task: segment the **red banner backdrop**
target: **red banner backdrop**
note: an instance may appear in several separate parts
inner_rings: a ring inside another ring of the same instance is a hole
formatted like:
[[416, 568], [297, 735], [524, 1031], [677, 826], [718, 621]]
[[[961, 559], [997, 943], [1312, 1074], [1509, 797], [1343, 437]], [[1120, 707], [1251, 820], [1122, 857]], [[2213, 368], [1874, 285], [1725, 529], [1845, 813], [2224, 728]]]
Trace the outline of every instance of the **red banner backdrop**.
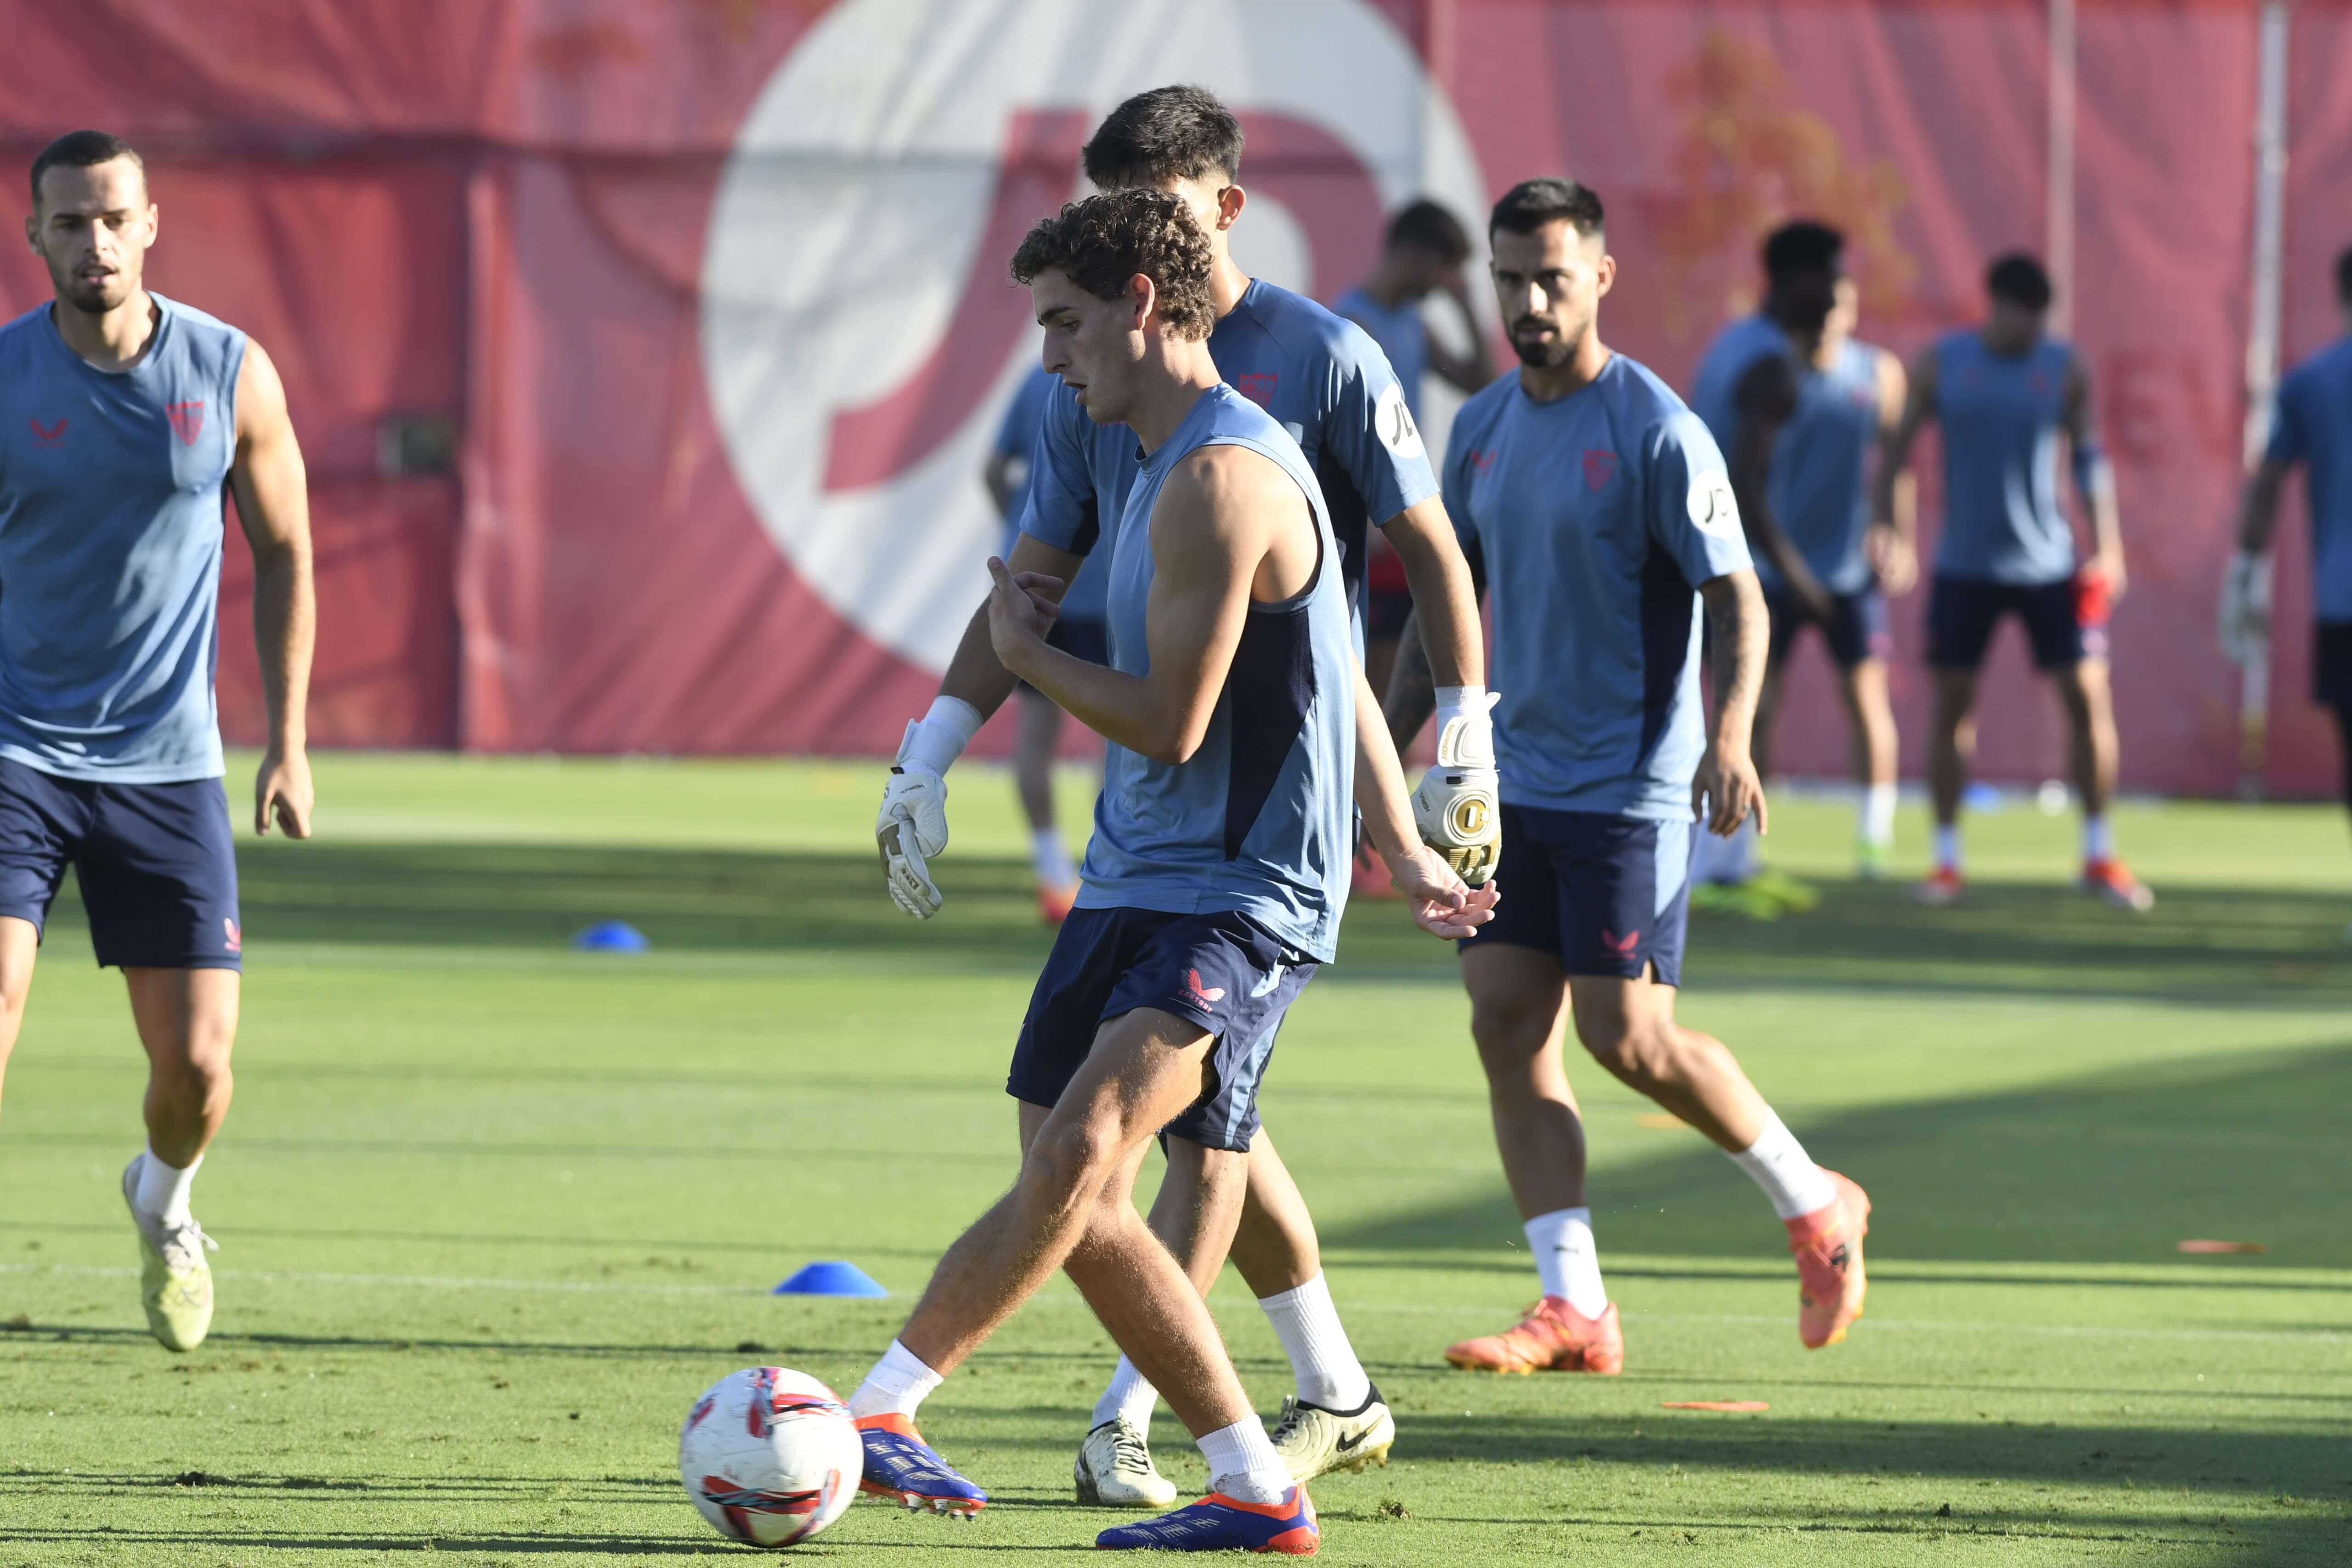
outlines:
[[[1381, 208], [1426, 191], [1472, 214], [1517, 177], [1568, 171], [1603, 193], [1622, 279], [1603, 310], [1604, 336], [1680, 384], [1711, 331], [1751, 298], [1756, 238], [1782, 216], [1825, 215], [1854, 234], [1866, 337], [1905, 353], [1976, 314], [1984, 260], [2007, 247], [2055, 250], [2119, 471], [2133, 580], [2114, 630], [2127, 784], [2218, 793], [2236, 782], [2236, 681], [2211, 633], [2240, 459], [2251, 287], [2257, 12], [2247, 5], [2074, 2], [2071, 139], [2051, 9], [2041, 4], [1591, 4], [1559, 0], [111, 0], [68, 20], [34, 0], [0, 0], [14, 67], [0, 82], [0, 141], [22, 161], [60, 130], [97, 124], [142, 145], [166, 221], [150, 274], [157, 287], [249, 329], [282, 365], [311, 466], [323, 607], [314, 734], [323, 743], [588, 751], [883, 752], [924, 698], [981, 583], [978, 562], [994, 531], [977, 470], [1001, 401], [1032, 353], [1020, 296], [999, 280], [1010, 235], [1076, 188], [1072, 153], [1095, 118], [1128, 91], [1173, 79], [1207, 81], [1249, 119], [1251, 205], [1235, 246], [1254, 271], [1328, 296], [1366, 265]], [[2328, 274], [2352, 174], [2352, 25], [2339, 7], [2296, 5], [2284, 346], [2292, 361], [2335, 335]], [[2304, 703], [2307, 605], [2301, 528], [2284, 549], [2272, 787], [2327, 790], [2333, 753]], [[2055, 719], [2011, 641], [1997, 653], [1981, 756], [1988, 775], [2033, 780], [2063, 771]], [[1791, 772], [1838, 773], [1844, 748], [1823, 671], [1808, 653], [1781, 750]], [[221, 669], [225, 724], [243, 739], [258, 732], [243, 552], [232, 549]], [[1895, 606], [1906, 763], [1921, 758], [1920, 595]], [[38, 267], [19, 250], [0, 266], [0, 303], [13, 313], [47, 297]], [[1924, 526], [1939, 514], [1930, 450]]]

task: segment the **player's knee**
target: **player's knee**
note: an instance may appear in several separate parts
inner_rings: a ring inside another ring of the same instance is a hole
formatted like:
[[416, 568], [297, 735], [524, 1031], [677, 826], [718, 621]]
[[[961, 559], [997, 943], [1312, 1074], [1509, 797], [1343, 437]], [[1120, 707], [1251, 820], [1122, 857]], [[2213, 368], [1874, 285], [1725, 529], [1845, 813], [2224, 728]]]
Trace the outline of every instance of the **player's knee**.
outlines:
[[1489, 1073], [1528, 1061], [1541, 1051], [1549, 1039], [1556, 1015], [1549, 1006], [1532, 1005], [1521, 998], [1507, 996], [1472, 998], [1471, 1028], [1474, 1041]]
[[1076, 1117], [1042, 1130], [1031, 1147], [1030, 1160], [1037, 1176], [1052, 1192], [1068, 1194], [1092, 1194], [1103, 1186], [1118, 1156], [1116, 1128], [1089, 1118]]
[[1672, 1026], [1620, 1013], [1576, 1020], [1579, 1041], [1593, 1059], [1613, 1075], [1629, 1081], [1644, 1082], [1662, 1079], [1672, 1047]]

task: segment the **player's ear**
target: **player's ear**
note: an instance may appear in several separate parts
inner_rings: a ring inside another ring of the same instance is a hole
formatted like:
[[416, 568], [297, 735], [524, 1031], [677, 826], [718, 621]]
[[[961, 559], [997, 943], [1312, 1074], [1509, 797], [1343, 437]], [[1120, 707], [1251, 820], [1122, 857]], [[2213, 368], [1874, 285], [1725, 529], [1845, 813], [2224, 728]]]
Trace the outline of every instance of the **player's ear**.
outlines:
[[1245, 191], [1237, 184], [1230, 184], [1218, 193], [1218, 219], [1215, 226], [1219, 231], [1229, 230], [1238, 219], [1246, 204]]
[[1612, 286], [1616, 269], [1614, 257], [1604, 252], [1596, 264], [1596, 297], [1606, 296]]
[[160, 233], [160, 205], [150, 202], [146, 211], [146, 236], [142, 249], [151, 247], [156, 241]]
[[38, 215], [37, 211], [26, 216], [24, 220], [24, 232], [28, 247], [37, 255], [42, 253], [38, 241]]
[[1154, 320], [1157, 300], [1156, 287], [1149, 275], [1139, 273], [1131, 277], [1128, 285], [1128, 301], [1131, 310], [1128, 331], [1142, 331]]

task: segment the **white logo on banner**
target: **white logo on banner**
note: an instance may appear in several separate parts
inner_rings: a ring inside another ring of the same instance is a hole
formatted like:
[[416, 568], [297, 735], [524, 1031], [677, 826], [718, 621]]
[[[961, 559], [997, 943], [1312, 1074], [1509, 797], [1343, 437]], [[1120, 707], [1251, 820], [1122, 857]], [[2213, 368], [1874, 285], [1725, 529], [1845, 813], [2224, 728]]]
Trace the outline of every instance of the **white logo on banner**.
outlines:
[[[1104, 113], [1135, 90], [1193, 81], [1217, 91], [1253, 131], [1242, 180], [1253, 199], [1233, 237], [1236, 260], [1255, 276], [1306, 292], [1368, 271], [1387, 211], [1423, 194], [1447, 204], [1478, 232], [1490, 197], [1455, 114], [1405, 38], [1361, 0], [1138, 0], [1112, 8], [1087, 0], [843, 0], [810, 29], [754, 103], [716, 193], [701, 270], [701, 347], [710, 401], [737, 479], [771, 538], [811, 588], [875, 641], [926, 668], [943, 668], [986, 584], [982, 563], [1003, 531], [977, 476], [1007, 399], [1038, 359], [1026, 296], [1005, 277], [1012, 248], [1034, 218], [1082, 193], [1076, 152]], [[1361, 170], [1361, 197], [1334, 217], [1329, 193], [1349, 191], [1345, 174], [1293, 203], [1267, 177], [1287, 148], [1295, 163]], [[1423, 443], [1401, 401], [1381, 435], [1400, 454]], [[1349, 255], [1318, 255], [1313, 247], [1339, 223]]]

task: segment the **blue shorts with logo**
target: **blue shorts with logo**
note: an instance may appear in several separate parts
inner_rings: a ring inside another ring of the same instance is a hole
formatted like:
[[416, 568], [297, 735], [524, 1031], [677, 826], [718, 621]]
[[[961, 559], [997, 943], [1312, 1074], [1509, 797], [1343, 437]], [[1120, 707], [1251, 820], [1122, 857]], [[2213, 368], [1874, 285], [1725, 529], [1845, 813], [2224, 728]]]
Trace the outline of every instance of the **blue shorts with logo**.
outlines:
[[2084, 625], [2080, 616], [2078, 590], [2074, 577], [2045, 584], [2020, 584], [1938, 574], [1932, 583], [1928, 613], [1927, 663], [1932, 668], [1971, 671], [1979, 668], [2000, 617], [2014, 613], [2025, 626], [2036, 668], [2045, 671], [2062, 670], [2084, 659], [2106, 657], [2105, 628]]
[[[1830, 655], [1840, 670], [1850, 669], [1866, 658], [1885, 658], [1892, 651], [1892, 640], [1884, 595], [1875, 583], [1853, 593], [1832, 593], [1832, 618], [1819, 627]], [[1764, 590], [1769, 618], [1769, 661], [1776, 666], [1787, 658], [1800, 633], [1811, 624], [1798, 609], [1794, 597], [1777, 584]]]
[[1690, 863], [1697, 824], [1595, 813], [1564, 812], [1504, 804], [1499, 814], [1502, 846], [1494, 878], [1502, 893], [1494, 918], [1461, 948], [1500, 942], [1554, 954], [1567, 974], [1638, 978], [1653, 967], [1657, 983], [1677, 986], [1687, 924]]
[[111, 784], [56, 777], [10, 759], [0, 758], [0, 915], [24, 919], [41, 930], [69, 863], [79, 882], [100, 966], [241, 969], [237, 877], [226, 795], [220, 779], [160, 784]]
[[1051, 1108], [1075, 1079], [1103, 1024], [1139, 1008], [1157, 1008], [1192, 1021], [1212, 1034], [1202, 1095], [1163, 1130], [1167, 1133], [1212, 1149], [1245, 1152], [1259, 1127], [1255, 1100], [1282, 1017], [1318, 966], [1240, 913], [1173, 914], [1144, 909], [1076, 909], [1066, 919], [1040, 976], [1013, 1054], [1006, 1091], [1024, 1102]]

